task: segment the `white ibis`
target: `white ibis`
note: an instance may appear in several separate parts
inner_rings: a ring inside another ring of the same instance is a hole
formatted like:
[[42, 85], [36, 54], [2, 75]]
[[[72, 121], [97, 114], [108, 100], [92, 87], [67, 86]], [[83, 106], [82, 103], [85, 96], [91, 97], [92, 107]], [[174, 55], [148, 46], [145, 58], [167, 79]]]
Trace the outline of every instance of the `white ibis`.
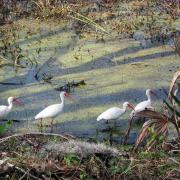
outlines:
[[145, 101], [143, 101], [139, 103], [135, 106], [133, 114], [134, 113], [138, 112], [148, 109], [153, 109], [153, 107], [151, 105], [151, 95], [155, 95], [156, 96], [155, 92], [153, 90], [149, 89], [146, 90], [146, 95], [148, 99]]
[[110, 108], [101, 114], [97, 117], [97, 121], [103, 120], [107, 120], [108, 123], [108, 120], [113, 120], [117, 119], [125, 113], [127, 108], [128, 107], [132, 109], [134, 109], [134, 106], [128, 102], [124, 102], [123, 104], [123, 108], [122, 109], [118, 107], [114, 107]]
[[22, 105], [22, 103], [18, 98], [14, 97], [9, 97], [8, 100], [7, 99], [9, 105], [8, 106], [2, 105], [0, 107], [0, 118], [3, 118], [7, 116], [8, 114], [9, 113], [10, 113], [13, 107], [13, 103], [15, 103], [19, 105]]
[[54, 118], [58, 116], [58, 115], [62, 113], [64, 106], [64, 101], [65, 97], [73, 99], [73, 97], [66, 92], [64, 91], [63, 90], [60, 94], [61, 103], [59, 104], [54, 104], [47, 107], [40, 112], [35, 116], [35, 120], [36, 120], [40, 119], [41, 121], [41, 127], [42, 125], [42, 119], [49, 118], [51, 119], [51, 130], [52, 132], [52, 127]]
[[155, 92], [153, 90], [149, 89], [147, 89], [146, 92], [147, 100], [145, 101], [143, 101], [137, 104], [134, 109], [131, 113], [130, 116], [131, 118], [129, 122], [129, 127], [125, 136], [125, 142], [126, 142], [129, 136], [130, 131], [133, 118], [135, 117], [133, 116], [137, 114], [136, 113], [140, 112], [147, 109], [153, 109], [153, 107], [151, 105], [151, 96], [152, 94], [156, 96]]

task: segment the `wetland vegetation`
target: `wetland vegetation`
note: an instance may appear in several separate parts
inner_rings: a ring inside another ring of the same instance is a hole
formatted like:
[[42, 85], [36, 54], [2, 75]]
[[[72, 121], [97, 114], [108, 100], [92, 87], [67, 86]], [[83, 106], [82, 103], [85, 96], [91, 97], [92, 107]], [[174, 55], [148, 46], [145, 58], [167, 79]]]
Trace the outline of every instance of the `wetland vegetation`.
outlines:
[[[180, 179], [180, 135], [179, 131], [180, 111], [180, 91], [175, 91], [179, 88], [180, 80], [180, 3], [176, 0], [84, 0], [1, 0], [0, 5], [0, 103], [5, 105], [8, 97], [15, 96], [23, 101], [24, 106], [14, 106], [12, 111], [5, 118], [0, 121], [0, 177], [6, 179]], [[158, 96], [152, 98], [153, 110], [146, 110], [138, 114], [130, 124], [130, 110], [119, 119], [107, 124], [103, 121], [97, 122], [96, 117], [110, 107], [122, 106], [123, 102], [128, 101], [135, 105], [145, 99], [145, 91], [150, 88], [154, 90]], [[74, 97], [75, 101], [66, 101], [63, 112], [54, 121], [53, 133], [50, 134], [49, 121], [43, 120], [43, 132], [39, 132], [38, 121], [34, 121], [35, 115], [47, 106], [59, 102], [59, 94], [60, 90], [66, 90]], [[125, 135], [127, 141], [123, 145]]]

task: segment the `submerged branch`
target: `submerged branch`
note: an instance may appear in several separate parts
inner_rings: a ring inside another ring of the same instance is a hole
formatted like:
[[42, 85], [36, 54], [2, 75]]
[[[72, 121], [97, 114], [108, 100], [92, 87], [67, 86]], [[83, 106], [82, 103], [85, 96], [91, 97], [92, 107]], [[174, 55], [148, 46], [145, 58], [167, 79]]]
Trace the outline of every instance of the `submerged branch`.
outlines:
[[68, 82], [68, 83], [60, 87], [56, 88], [55, 89], [55, 90], [60, 91], [65, 91], [70, 92], [71, 90], [71, 88], [82, 86], [86, 85], [85, 81], [83, 80], [77, 82], [71, 81], [73, 82]]

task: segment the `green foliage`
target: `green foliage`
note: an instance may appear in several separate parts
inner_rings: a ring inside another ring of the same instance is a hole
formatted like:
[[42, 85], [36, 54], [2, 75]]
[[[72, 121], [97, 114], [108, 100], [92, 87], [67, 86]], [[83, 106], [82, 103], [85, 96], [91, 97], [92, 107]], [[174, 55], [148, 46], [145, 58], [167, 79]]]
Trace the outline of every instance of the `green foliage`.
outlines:
[[56, 142], [54, 143], [59, 142], [59, 138], [57, 136], [53, 136], [49, 138], [51, 138], [51, 141]]
[[155, 131], [154, 127], [149, 127], [148, 129], [150, 137], [148, 140], [147, 145], [148, 148], [153, 142], [156, 142], [157, 144], [161, 144], [165, 138], [164, 136], [159, 134]]
[[73, 165], [77, 165], [81, 162], [80, 161], [79, 157], [73, 154], [67, 154], [69, 155], [65, 155], [64, 158], [65, 163], [69, 166]]
[[1, 136], [9, 129], [12, 124], [12, 121], [10, 120], [8, 120], [4, 125], [0, 124], [0, 136]]
[[145, 159], [147, 160], [156, 159], [164, 158], [168, 155], [163, 151], [157, 151], [153, 152], [147, 151], [142, 151], [138, 154], [138, 158], [142, 160]]
[[80, 180], [82, 180], [86, 178], [87, 174], [83, 169], [80, 173]]
[[[20, 46], [18, 42], [17, 42], [19, 38], [18, 31], [22, 30], [21, 29], [21, 26], [16, 24], [16, 25], [14, 24], [9, 28], [0, 27], [0, 34], [2, 35], [2, 39], [0, 42], [0, 59], [1, 59], [3, 63], [0, 64], [2, 66], [0, 67], [7, 66], [11, 66], [17, 68], [25, 68], [24, 64], [28, 65], [28, 64], [32, 66], [33, 64], [37, 64], [36, 58], [31, 55], [27, 52], [22, 49], [24, 48]], [[41, 51], [41, 49], [39, 49], [38, 51], [37, 49], [36, 55], [40, 55], [39, 54]]]
[[120, 166], [114, 165], [113, 167], [112, 165], [110, 169], [112, 174], [115, 175], [113, 174], [123, 173], [121, 172], [125, 171], [126, 167], [124, 166]]
[[112, 175], [119, 174], [126, 171], [127, 170], [129, 166], [130, 160], [126, 161], [128, 160], [124, 161], [124, 158], [120, 157], [118, 157], [110, 159], [109, 164], [107, 164], [111, 167], [109, 169], [112, 174]]

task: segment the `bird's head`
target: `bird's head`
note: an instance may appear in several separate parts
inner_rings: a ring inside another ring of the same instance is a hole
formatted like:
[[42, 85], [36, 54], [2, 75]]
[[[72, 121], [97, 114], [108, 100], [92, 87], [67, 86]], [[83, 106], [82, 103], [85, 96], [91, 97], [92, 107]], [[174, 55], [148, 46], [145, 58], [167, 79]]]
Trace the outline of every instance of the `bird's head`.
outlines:
[[18, 105], [23, 105], [22, 101], [19, 99], [15, 97], [10, 97], [9, 96], [8, 101], [9, 104], [14, 103]]
[[63, 90], [60, 94], [60, 97], [72, 99], [70, 100], [74, 100], [74, 97], [72, 96], [68, 93], [64, 91]]
[[154, 90], [150, 89], [147, 89], [146, 92], [147, 97], [149, 95], [153, 95], [157, 97], [157, 95]]
[[130, 103], [128, 102], [124, 102], [123, 105], [123, 107], [127, 108], [125, 107], [127, 107], [134, 110], [134, 106]]

